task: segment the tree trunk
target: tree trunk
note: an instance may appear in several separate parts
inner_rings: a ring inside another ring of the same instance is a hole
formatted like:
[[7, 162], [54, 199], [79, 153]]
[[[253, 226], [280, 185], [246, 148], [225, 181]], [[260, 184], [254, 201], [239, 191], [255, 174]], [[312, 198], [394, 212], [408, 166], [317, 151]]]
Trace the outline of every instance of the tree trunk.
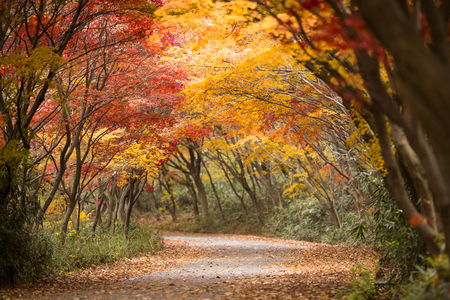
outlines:
[[156, 212], [156, 220], [159, 221], [160, 219], [160, 215], [157, 203], [156, 198], [153, 191], [150, 191], [149, 196], [150, 196], [150, 200], [152, 208], [152, 210]]
[[[72, 224], [72, 228], [76, 230], [77, 231], [79, 231], [79, 221], [80, 207], [79, 203], [77, 204], [76, 202], [74, 210], [71, 217]], [[78, 206], [78, 210], [77, 207], [77, 205]]]
[[416, 197], [421, 200], [421, 211], [431, 226], [433, 226], [436, 232], [440, 226], [442, 233], [442, 223], [438, 220], [435, 211], [432, 194], [429, 187], [428, 181], [426, 177], [425, 171], [417, 155], [411, 147], [402, 129], [397, 125], [391, 122], [391, 133], [397, 150], [400, 156], [400, 160], [405, 169], [407, 176], [411, 178], [410, 183], [413, 189], [417, 193]]
[[257, 199], [255, 191], [250, 187], [244, 177], [240, 180], [239, 180], [242, 186], [247, 193], [250, 197], [254, 208], [256, 217], [259, 223], [262, 224], [263, 224], [261, 213]]
[[81, 178], [82, 165], [83, 161], [82, 161], [80, 140], [78, 132], [76, 138], [74, 139], [76, 156], [76, 163], [75, 174], [70, 178], [69, 183], [70, 187], [69, 188], [69, 194], [68, 196], [69, 200], [69, 204], [61, 226], [61, 240], [64, 245], [65, 239], [67, 232], [68, 227], [68, 223], [72, 214], [76, 204], [79, 200], [77, 194], [78, 196], [78, 192]]
[[128, 184], [126, 189], [123, 192], [119, 201], [118, 217], [120, 220], [123, 227], [123, 223], [125, 220], [125, 210], [127, 199], [128, 194], [131, 187], [130, 188], [130, 184]]
[[[448, 20], [444, 11], [444, 1], [440, 6], [434, 1], [420, 1], [426, 11], [424, 16], [432, 34], [433, 46], [428, 46], [422, 35], [417, 33], [416, 26], [411, 26], [410, 16], [402, 10], [398, 1], [382, 0], [356, 0], [359, 11], [373, 33], [394, 59], [395, 69], [395, 83], [404, 102], [404, 106], [411, 109], [414, 120], [418, 120], [425, 130], [427, 138], [430, 142], [436, 162], [433, 173], [426, 170], [433, 195], [434, 203], [443, 223], [446, 245], [446, 252], [450, 257], [450, 119], [447, 114], [450, 109], [450, 96], [449, 47], [447, 34]], [[409, 213], [403, 211], [408, 218], [416, 213], [406, 204], [403, 192], [397, 191], [398, 173], [392, 173], [398, 171], [398, 166], [389, 160], [389, 173], [387, 177], [393, 190], [393, 195], [397, 202], [405, 207]], [[433, 234], [421, 223], [417, 228], [426, 241], [429, 248]], [[390, 148], [384, 148], [388, 144], [383, 144], [384, 157], [390, 159]], [[390, 113], [377, 102], [377, 109], [388, 115]]]
[[240, 201], [242, 207], [246, 215], [247, 215], [247, 209], [243, 198], [245, 190], [244, 192], [244, 189], [242, 195], [239, 195], [239, 194], [236, 189], [228, 175], [227, 171], [222, 166], [222, 171], [223, 171], [226, 178], [232, 189], [232, 190], [236, 196]]
[[118, 211], [119, 209], [120, 197], [119, 200], [117, 200], [115, 204], [115, 208], [112, 215], [112, 221], [111, 219], [112, 227], [113, 227], [112, 232], [114, 235], [116, 227], [116, 222], [118, 215]]
[[115, 212], [116, 202], [116, 188], [117, 190], [116, 181], [117, 179], [114, 177], [111, 183], [111, 186], [107, 189], [107, 193], [105, 195], [108, 203], [107, 210], [107, 214], [106, 229], [110, 228], [113, 221], [113, 213]]
[[201, 209], [202, 217], [206, 217], [208, 214], [208, 204], [206, 192], [204, 185], [200, 177], [200, 172], [194, 174], [193, 179], [198, 191], [199, 199], [201, 205]]
[[[202, 158], [201, 154], [190, 147], [189, 152], [191, 160], [191, 164], [188, 165], [192, 175], [194, 183], [197, 189], [201, 206], [202, 217], [206, 217], [208, 214], [208, 204], [206, 191], [203, 183], [201, 179], [201, 172]], [[197, 158], [195, 158], [195, 153], [197, 154]]]
[[[134, 176], [134, 170], [132, 173], [132, 177], [130, 180], [130, 187], [128, 204], [126, 208], [125, 217], [125, 222], [123, 222], [123, 227], [125, 235], [128, 239], [129, 228], [131, 217], [131, 215], [132, 209], [136, 201], [135, 198], [136, 195], [138, 190], [136, 183], [137, 180], [133, 178]], [[136, 189], [136, 194], [135, 192]]]
[[[125, 236], [128, 237], [130, 223], [131, 221], [131, 216], [133, 209], [134, 205], [139, 201], [139, 198], [143, 191], [147, 181], [146, 179], [142, 184], [138, 179], [134, 179], [130, 181], [131, 188], [130, 186], [129, 200], [128, 205], [126, 209], [126, 219], [124, 231], [125, 232]], [[134, 171], [133, 174], [134, 176]]]
[[377, 113], [373, 116], [375, 117], [381, 150], [388, 173], [385, 178], [388, 185], [392, 190], [392, 195], [398, 206], [403, 212], [412, 225], [417, 229], [424, 239], [430, 254], [435, 255], [439, 254], [440, 250], [435, 243], [436, 233], [431, 226], [424, 221], [410, 200], [405, 190], [400, 170], [394, 157], [391, 148], [391, 144], [386, 127], [384, 116], [380, 113]]
[[258, 180], [263, 183], [263, 184], [266, 188], [266, 190], [274, 206], [281, 206], [281, 204], [278, 200], [275, 192], [270, 181], [270, 173], [267, 169], [265, 172], [267, 172], [265, 175], [261, 165], [259, 162], [254, 162], [253, 164], [258, 173], [259, 177], [257, 177]]
[[[171, 205], [165, 198], [165, 207], [167, 211], [171, 214], [172, 220], [172, 221], [176, 221], [176, 204], [172, 189], [172, 185], [170, 181], [170, 178], [167, 178], [167, 181], [164, 181], [164, 177], [162, 180], [160, 177], [159, 184], [160, 182], [160, 187], [164, 187], [168, 194], [171, 202]], [[168, 174], [168, 170], [163, 166], [162, 170], [162, 174], [165, 178]], [[161, 191], [162, 193], [162, 188]]]
[[196, 217], [199, 216], [198, 201], [197, 194], [194, 187], [189, 174], [184, 174], [186, 179], [186, 185], [188, 189], [188, 191], [191, 196], [192, 201], [193, 205], [193, 210], [194, 214]]
[[94, 233], [98, 225], [101, 225], [102, 221], [101, 215], [102, 213], [102, 207], [105, 199], [104, 190], [104, 186], [102, 181], [100, 177], [98, 180], [98, 185], [99, 191], [96, 203], [96, 213], [95, 218], [93, 224], [92, 230]]
[[215, 185], [212, 179], [212, 177], [209, 171], [204, 162], [205, 161], [202, 161], [206, 172], [207, 172], [208, 177], [217, 201], [218, 207], [220, 211], [222, 219], [224, 219], [224, 216], [222, 208], [220, 199], [217, 192]]
[[123, 188], [118, 202], [119, 202], [116, 206], [117, 212], [113, 214], [114, 219], [113, 220], [113, 234], [115, 231], [115, 220], [118, 216], [120, 219], [123, 227], [123, 222], [125, 222], [125, 202], [129, 193], [130, 187], [129, 183], [125, 188]]
[[67, 206], [66, 211], [63, 218], [61, 226], [61, 239], [63, 245], [65, 242], [65, 237], [68, 231], [68, 224], [75, 208], [76, 206], [76, 202], [74, 199], [73, 201], [69, 201], [69, 205]]

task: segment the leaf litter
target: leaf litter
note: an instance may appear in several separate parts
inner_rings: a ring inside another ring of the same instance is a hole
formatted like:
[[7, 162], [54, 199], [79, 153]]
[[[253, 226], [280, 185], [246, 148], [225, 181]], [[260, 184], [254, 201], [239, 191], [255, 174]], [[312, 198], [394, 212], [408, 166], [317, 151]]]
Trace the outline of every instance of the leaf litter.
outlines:
[[349, 282], [356, 277], [350, 270], [354, 266], [360, 265], [375, 272], [377, 264], [377, 254], [371, 251], [364, 249], [299, 241], [251, 236], [218, 234], [188, 234], [165, 232], [165, 249], [154, 255], [144, 255], [69, 273], [49, 277], [37, 282], [0, 290], [0, 298], [7, 299], [177, 299], [336, 299], [338, 292], [350, 288]]

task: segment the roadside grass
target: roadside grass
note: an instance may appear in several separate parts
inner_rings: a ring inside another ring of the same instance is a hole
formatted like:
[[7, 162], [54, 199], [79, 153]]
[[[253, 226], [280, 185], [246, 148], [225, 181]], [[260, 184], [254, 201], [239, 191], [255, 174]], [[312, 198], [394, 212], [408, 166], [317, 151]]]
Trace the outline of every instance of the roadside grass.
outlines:
[[118, 228], [114, 234], [111, 230], [103, 230], [100, 228], [96, 232], [92, 232], [91, 227], [91, 221], [83, 224], [79, 231], [71, 230], [68, 233], [64, 244], [61, 243], [60, 234], [56, 227], [52, 226], [45, 229], [45, 234], [50, 241], [52, 248], [52, 254], [47, 275], [58, 274], [74, 271], [110, 262], [116, 261], [123, 258], [136, 256], [142, 253], [152, 254], [163, 249], [163, 240], [160, 234], [144, 226], [138, 222], [134, 221], [129, 230], [128, 238], [126, 238], [123, 232]]

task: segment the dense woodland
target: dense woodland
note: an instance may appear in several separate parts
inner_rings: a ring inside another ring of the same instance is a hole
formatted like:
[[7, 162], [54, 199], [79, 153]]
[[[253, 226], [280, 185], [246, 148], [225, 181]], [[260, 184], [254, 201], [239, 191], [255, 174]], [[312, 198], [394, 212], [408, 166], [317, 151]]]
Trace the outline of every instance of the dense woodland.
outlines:
[[[450, 90], [449, 28], [450, 2], [429, 0], [301, 0], [295, 1], [131, 0], [52, 0], [5, 0], [0, 3], [0, 243], [0, 280], [2, 284], [27, 281], [145, 251], [157, 251], [161, 246], [160, 238], [132, 218], [150, 219], [152, 228], [169, 228], [186, 231], [250, 233], [369, 248], [380, 254], [380, 270], [372, 281], [399, 288], [410, 280], [425, 291], [421, 298], [448, 295], [450, 240]], [[104, 250], [109, 241], [126, 241], [122, 252]], [[99, 250], [96, 262], [89, 256]]]

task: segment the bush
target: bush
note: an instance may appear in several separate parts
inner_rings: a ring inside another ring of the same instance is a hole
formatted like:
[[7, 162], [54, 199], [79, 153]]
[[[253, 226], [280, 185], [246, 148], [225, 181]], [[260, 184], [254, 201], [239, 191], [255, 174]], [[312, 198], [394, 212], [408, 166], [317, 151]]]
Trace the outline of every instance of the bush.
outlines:
[[47, 222], [45, 230], [36, 230], [26, 221], [31, 212], [16, 210], [8, 213], [0, 212], [0, 249], [1, 253], [0, 260], [0, 286], [33, 281], [54, 274], [62, 273], [114, 261], [122, 258], [135, 256], [141, 253], [153, 253], [163, 248], [163, 241], [161, 236], [134, 222], [130, 227], [128, 238], [120, 230], [113, 234], [109, 231], [101, 232], [102, 231], [92, 232], [90, 223], [85, 223], [79, 232], [73, 230], [68, 233], [64, 245], [61, 243], [58, 226], [50, 226]]
[[403, 293], [400, 299], [423, 300], [434, 300], [443, 299], [447, 300], [450, 299], [450, 272], [448, 268], [448, 258], [441, 256], [435, 259], [427, 258], [430, 265], [428, 268], [423, 268], [419, 266], [416, 266], [416, 270], [411, 275], [409, 279], [409, 283], [403, 286]]
[[376, 251], [382, 254], [380, 261], [381, 267], [388, 272], [386, 275], [388, 281], [398, 282], [407, 280], [412, 272], [416, 270], [416, 266], [424, 267], [428, 264], [425, 258], [427, 254], [423, 240], [416, 230], [413, 229], [404, 215], [396, 206], [388, 191], [381, 187], [374, 192], [371, 207], [374, 209], [373, 214], [371, 230], [368, 234], [372, 234], [370, 238]]
[[31, 224], [27, 221], [35, 214], [29, 211], [21, 209], [13, 210], [0, 210], [0, 250], [1, 254], [0, 259], [0, 286], [25, 282], [38, 279], [48, 274], [51, 267], [52, 248], [49, 239], [41, 232], [33, 229]]
[[345, 299], [341, 294], [340, 298], [348, 300], [367, 300], [372, 299], [376, 292], [375, 281], [372, 275], [372, 272], [366, 268], [359, 265], [349, 271], [358, 276], [358, 277], [351, 282], [352, 286], [352, 293], [345, 295]]

